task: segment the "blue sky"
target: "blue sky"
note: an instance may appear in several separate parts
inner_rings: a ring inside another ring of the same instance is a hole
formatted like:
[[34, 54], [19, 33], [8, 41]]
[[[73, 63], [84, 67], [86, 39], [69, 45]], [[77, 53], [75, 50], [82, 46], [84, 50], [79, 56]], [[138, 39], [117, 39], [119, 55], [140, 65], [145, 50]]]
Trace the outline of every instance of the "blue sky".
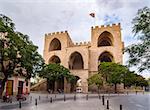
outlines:
[[[114, 23], [121, 23], [122, 30], [122, 39], [125, 43], [125, 46], [127, 46], [135, 42], [136, 42], [136, 40], [133, 36], [132, 31], [132, 26], [131, 22], [134, 17], [139, 9], [144, 7], [145, 6], [150, 6], [150, 1], [148, 0], [0, 0], [0, 13], [4, 14], [8, 16], [15, 22], [17, 30], [30, 36], [30, 38], [33, 42], [35, 44], [39, 47], [39, 50], [38, 50], [41, 55], [43, 54], [44, 38], [45, 33], [49, 33], [53, 32], [69, 30], [68, 31], [71, 37], [74, 42], [86, 41], [90, 41], [91, 34], [90, 33], [91, 26], [96, 25], [100, 25]], [[96, 15], [95, 19], [94, 19], [88, 15], [93, 11]], [[124, 55], [124, 63], [125, 65], [127, 59], [127, 55]], [[150, 74], [146, 72], [143, 76], [150, 76]]]

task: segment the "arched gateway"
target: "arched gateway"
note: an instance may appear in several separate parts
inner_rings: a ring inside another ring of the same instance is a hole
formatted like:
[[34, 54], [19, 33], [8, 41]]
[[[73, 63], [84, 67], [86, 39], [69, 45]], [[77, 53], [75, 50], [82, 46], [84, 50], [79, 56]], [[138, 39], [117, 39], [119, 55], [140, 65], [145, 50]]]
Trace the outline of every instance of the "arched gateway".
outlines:
[[71, 70], [78, 69], [76, 70], [80, 69], [84, 69], [84, 64], [82, 55], [78, 52], [73, 52], [70, 57], [69, 60], [69, 69], [73, 69]]
[[54, 38], [51, 42], [49, 46], [49, 51], [61, 50], [61, 42], [56, 38]]
[[[91, 28], [91, 42], [87, 42], [81, 43], [83, 42], [78, 43], [74, 43], [70, 37], [68, 32], [67, 31], [61, 32], [49, 33], [45, 35], [44, 54], [44, 58], [47, 63], [59, 63], [70, 70], [72, 75], [78, 76], [81, 80], [78, 81], [82, 83], [83, 92], [88, 92], [88, 84], [87, 79], [98, 71], [98, 66], [100, 62], [118, 62], [122, 63], [123, 49], [124, 48], [123, 43], [121, 40], [121, 29], [120, 24], [111, 24], [113, 25], [101, 26], [96, 26]], [[62, 86], [59, 88], [70, 89], [67, 91], [74, 91], [69, 88], [72, 88], [70, 84], [64, 84], [64, 87], [60, 84], [56, 86]], [[60, 82], [65, 83], [65, 80], [61, 81], [60, 79]]]
[[[53, 92], [63, 92], [64, 90], [64, 77], [61, 77], [56, 80], [58, 81], [52, 80], [49, 79], [47, 85], [47, 89], [52, 91]], [[58, 64], [62, 63], [61, 62], [60, 58], [58, 56], [54, 55], [49, 59], [49, 64], [54, 64], [52, 63]]]
[[49, 64], [54, 63], [58, 64], [62, 62], [61, 61], [59, 57], [55, 55], [53, 56], [49, 59]]
[[98, 44], [97, 42], [98, 47], [107, 46], [113, 46], [113, 37], [111, 33], [107, 31], [105, 31], [99, 36], [98, 40]]
[[99, 57], [98, 61], [101, 62], [112, 62], [113, 61], [113, 57], [110, 52], [104, 51], [106, 52], [101, 53], [101, 55]]

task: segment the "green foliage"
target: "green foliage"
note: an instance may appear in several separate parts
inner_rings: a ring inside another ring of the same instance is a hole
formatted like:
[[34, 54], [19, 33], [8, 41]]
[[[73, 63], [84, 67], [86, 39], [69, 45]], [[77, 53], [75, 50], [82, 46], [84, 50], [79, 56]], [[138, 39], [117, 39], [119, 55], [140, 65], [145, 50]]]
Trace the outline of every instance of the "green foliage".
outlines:
[[54, 64], [56, 63], [52, 64], [45, 65], [39, 74], [39, 77], [48, 78], [46, 79], [53, 80], [54, 81], [59, 79], [63, 77], [68, 78], [66, 79], [70, 82], [74, 82], [76, 79], [76, 77], [70, 74], [70, 73], [69, 69], [68, 69], [63, 66], [59, 64]]
[[144, 78], [140, 75], [134, 74], [135, 76], [134, 75], [135, 80], [134, 78], [134, 84], [135, 86], [139, 86], [143, 87], [144, 86], [148, 86], [148, 81], [144, 79], [146, 78]]
[[136, 38], [137, 36], [138, 43], [134, 44], [131, 45], [126, 48], [125, 51], [126, 52], [129, 54], [129, 58], [128, 63], [130, 68], [130, 66], [134, 66], [138, 67], [138, 69], [141, 73], [143, 70], [147, 70], [150, 71], [150, 8], [146, 7], [145, 7], [142, 9], [138, 10], [138, 12], [136, 16], [133, 20], [132, 22], [133, 26], [133, 32], [135, 35]]
[[150, 85], [150, 76], [147, 80], [149, 87]]
[[95, 85], [99, 88], [101, 88], [99, 87], [103, 85], [103, 80], [101, 74], [95, 74], [89, 78], [88, 79], [88, 85]]
[[42, 65], [44, 64], [44, 61], [42, 57], [37, 51], [38, 47], [33, 44], [29, 39], [29, 36], [25, 35], [20, 32], [17, 32], [15, 29], [15, 25], [10, 18], [4, 15], [0, 14], [0, 32], [3, 33], [7, 32], [8, 33], [6, 37], [4, 38], [0, 37], [0, 65], [1, 73], [3, 74], [4, 78], [3, 82], [5, 82], [9, 76], [15, 75], [19, 75], [24, 76], [28, 79], [33, 76], [35, 76], [36, 73], [42, 69]]
[[105, 81], [109, 83], [112, 84], [110, 83], [115, 84], [119, 84], [124, 81], [123, 80], [124, 74], [129, 70], [124, 66], [116, 63], [110, 62], [102, 62], [99, 66], [99, 74], [103, 74], [101, 75], [107, 80]]
[[20, 32], [17, 32], [15, 29], [15, 25], [10, 18], [4, 15], [0, 14], [0, 33], [6, 33], [8, 34], [4, 37], [0, 36], [0, 76], [2, 76], [2, 88], [0, 91], [0, 97], [1, 97], [5, 86], [5, 82], [6, 82], [9, 76], [17, 75], [18, 76], [23, 76], [27, 79], [34, 77], [37, 72], [41, 71], [44, 61], [42, 57], [37, 51], [38, 47], [33, 44], [29, 39], [29, 36], [25, 35]]
[[123, 79], [124, 87], [131, 87], [133, 84], [134, 86], [135, 74], [134, 72], [127, 71], [124, 75]]
[[101, 74], [104, 79], [108, 79], [106, 81], [107, 83], [116, 85], [117, 84], [124, 83], [124, 85], [129, 87], [133, 85], [140, 86], [147, 86], [148, 84], [148, 83], [141, 75], [137, 75], [135, 72], [131, 72], [127, 67], [116, 63], [108, 62], [102, 62], [99, 66], [99, 74]]

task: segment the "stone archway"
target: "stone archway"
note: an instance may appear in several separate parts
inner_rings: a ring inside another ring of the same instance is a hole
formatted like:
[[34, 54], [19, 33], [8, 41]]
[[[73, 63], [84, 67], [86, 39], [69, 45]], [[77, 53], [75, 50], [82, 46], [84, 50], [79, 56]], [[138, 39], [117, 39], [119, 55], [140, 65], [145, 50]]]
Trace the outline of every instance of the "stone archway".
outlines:
[[113, 57], [111, 53], [106, 51], [102, 53], [99, 57], [98, 61], [99, 63], [102, 62], [112, 62], [113, 61]]
[[61, 61], [59, 57], [55, 55], [50, 58], [48, 63], [50, 64], [53, 63], [57, 63], [55, 64], [61, 63]]
[[72, 82], [71, 83], [70, 92], [76, 92], [76, 88], [78, 87], [78, 80], [82, 79], [78, 76], [74, 76], [76, 77], [76, 80]]
[[69, 60], [69, 69], [73, 70], [77, 70], [84, 69], [84, 64], [82, 55], [78, 52], [75, 52], [71, 54]]
[[97, 45], [98, 47], [105, 46], [113, 46], [113, 37], [111, 33], [106, 31], [105, 31], [99, 36]]
[[61, 42], [56, 38], [54, 38], [51, 42], [49, 46], [49, 51], [60, 50], [61, 50]]
[[[53, 92], [63, 92], [64, 90], [64, 77], [60, 77], [62, 78], [58, 78], [56, 82], [56, 80], [49, 80], [51, 79], [47, 80], [47, 89], [52, 91]], [[53, 63], [57, 64], [60, 64], [61, 62], [61, 61], [59, 57], [55, 55], [54, 55], [50, 58], [48, 63], [51, 64], [55, 64]]]

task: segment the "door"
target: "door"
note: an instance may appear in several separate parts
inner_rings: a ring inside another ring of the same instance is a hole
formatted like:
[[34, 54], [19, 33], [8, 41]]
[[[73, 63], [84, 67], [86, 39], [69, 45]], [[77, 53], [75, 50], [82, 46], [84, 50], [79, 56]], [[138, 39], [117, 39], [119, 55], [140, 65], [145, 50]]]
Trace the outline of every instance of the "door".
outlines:
[[18, 94], [23, 94], [23, 81], [19, 81], [18, 88]]
[[6, 91], [8, 95], [13, 95], [13, 80], [8, 80], [7, 83]]

